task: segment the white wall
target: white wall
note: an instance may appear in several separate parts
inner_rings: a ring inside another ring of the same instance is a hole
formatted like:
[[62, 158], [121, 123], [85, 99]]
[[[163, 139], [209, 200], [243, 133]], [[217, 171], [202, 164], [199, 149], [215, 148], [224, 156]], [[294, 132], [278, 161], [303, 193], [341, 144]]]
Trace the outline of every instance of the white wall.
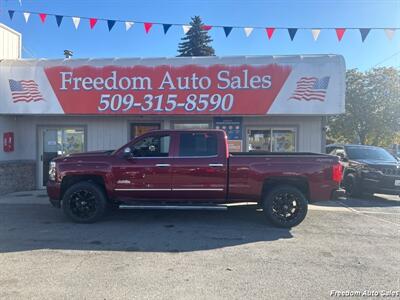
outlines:
[[8, 27], [3, 24], [0, 23], [0, 60], [3, 59], [16, 59], [20, 58], [21, 50], [21, 34]]
[[[0, 59], [16, 59], [20, 58], [21, 50], [21, 35], [17, 32], [6, 26], [0, 23]], [[13, 116], [0, 116], [0, 137], [2, 141], [4, 132], [14, 132], [15, 141], [17, 141], [19, 138], [16, 131], [17, 125], [16, 118]], [[19, 154], [17, 151], [11, 152], [3, 152], [3, 141], [0, 144], [0, 161], [9, 160], [14, 160], [19, 158]]]
[[[196, 120], [212, 120], [211, 117], [169, 118], [165, 120], [161, 117], [147, 117], [139, 118], [120, 116], [106, 116], [102, 117], [82, 116], [19, 116], [15, 117], [10, 117], [10, 126], [16, 126], [17, 135], [15, 159], [37, 159], [37, 141], [38, 127], [56, 125], [83, 126], [86, 128], [87, 140], [87, 151], [115, 149], [121, 146], [127, 142], [129, 137], [129, 123], [134, 122], [142, 123], [149, 122], [161, 122], [162, 128], [169, 128], [171, 121], [176, 120], [194, 121]], [[315, 152], [320, 152], [322, 143], [322, 128], [321, 117], [283, 117], [244, 117], [243, 122], [244, 131], [246, 127], [257, 126], [292, 126], [298, 129], [298, 151]]]

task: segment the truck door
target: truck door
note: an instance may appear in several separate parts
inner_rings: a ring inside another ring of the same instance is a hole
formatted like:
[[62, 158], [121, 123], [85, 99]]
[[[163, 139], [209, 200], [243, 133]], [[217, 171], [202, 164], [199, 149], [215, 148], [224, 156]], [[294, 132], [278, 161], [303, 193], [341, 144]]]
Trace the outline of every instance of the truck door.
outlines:
[[171, 166], [170, 149], [172, 136], [170, 134], [154, 133], [145, 136], [132, 144], [127, 148], [131, 151], [131, 155], [122, 156], [118, 158], [118, 163], [114, 164], [113, 169], [114, 183], [115, 181], [114, 191], [116, 198], [125, 200], [168, 199], [171, 195]]
[[175, 150], [176, 152], [172, 161], [172, 188], [173, 198], [180, 200], [203, 200], [221, 202], [225, 200], [227, 189], [227, 164], [226, 151], [224, 143], [224, 139], [215, 132], [182, 132], [177, 135], [178, 145]]

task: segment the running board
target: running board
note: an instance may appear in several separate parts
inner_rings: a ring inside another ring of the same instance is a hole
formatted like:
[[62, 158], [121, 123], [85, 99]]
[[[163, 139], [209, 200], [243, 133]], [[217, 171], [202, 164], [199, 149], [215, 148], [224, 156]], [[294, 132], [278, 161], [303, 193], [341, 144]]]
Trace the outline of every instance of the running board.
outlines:
[[128, 209], [149, 210], [158, 209], [167, 210], [226, 210], [229, 208], [225, 205], [214, 205], [210, 206], [204, 205], [126, 205], [124, 204], [119, 206], [120, 209]]

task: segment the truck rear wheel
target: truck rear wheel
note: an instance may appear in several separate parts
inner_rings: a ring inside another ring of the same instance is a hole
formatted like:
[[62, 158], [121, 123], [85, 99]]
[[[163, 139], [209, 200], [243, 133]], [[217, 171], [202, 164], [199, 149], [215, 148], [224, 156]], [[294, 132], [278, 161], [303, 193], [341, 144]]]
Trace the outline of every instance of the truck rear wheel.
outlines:
[[105, 213], [107, 205], [106, 197], [103, 190], [97, 184], [90, 182], [78, 182], [67, 189], [63, 197], [62, 205], [65, 215], [74, 222], [81, 223], [93, 223], [99, 220]]
[[301, 223], [306, 216], [308, 208], [308, 202], [304, 194], [298, 189], [292, 186], [286, 185], [282, 185], [274, 188], [265, 194], [262, 205], [264, 213], [269, 221], [271, 221], [276, 226], [284, 228], [291, 228]]

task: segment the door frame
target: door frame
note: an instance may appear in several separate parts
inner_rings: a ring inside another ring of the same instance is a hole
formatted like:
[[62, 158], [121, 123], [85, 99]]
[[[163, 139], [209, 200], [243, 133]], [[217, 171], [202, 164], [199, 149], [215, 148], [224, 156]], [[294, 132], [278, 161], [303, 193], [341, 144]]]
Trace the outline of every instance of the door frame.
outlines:
[[52, 124], [48, 125], [44, 124], [45, 125], [41, 124], [36, 126], [36, 138], [37, 142], [36, 149], [36, 162], [37, 160], [36, 175], [37, 179], [36, 184], [38, 189], [43, 189], [46, 187], [42, 185], [43, 177], [43, 162], [42, 158], [43, 152], [43, 133], [42, 135], [44, 129], [65, 129], [78, 128], [83, 129], [84, 133], [84, 151], [87, 151], [87, 143], [88, 139], [87, 134], [87, 125], [77, 124]]

